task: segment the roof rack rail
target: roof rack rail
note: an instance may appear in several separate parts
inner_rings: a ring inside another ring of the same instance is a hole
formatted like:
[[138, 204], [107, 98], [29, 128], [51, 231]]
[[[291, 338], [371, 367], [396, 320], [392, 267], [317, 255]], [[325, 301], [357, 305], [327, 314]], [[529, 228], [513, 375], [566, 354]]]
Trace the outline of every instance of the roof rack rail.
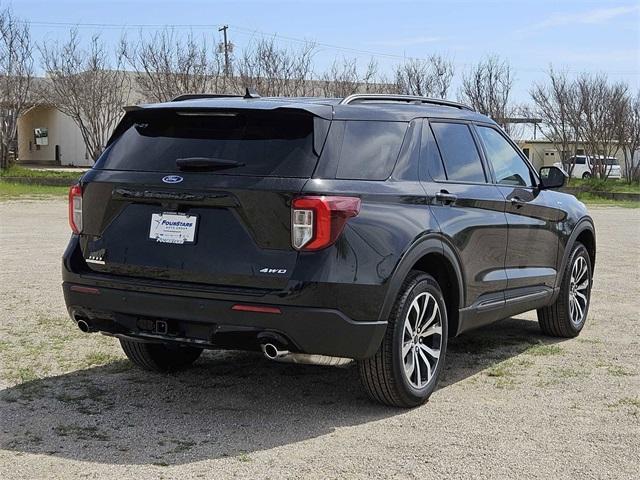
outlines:
[[364, 103], [373, 102], [392, 102], [412, 104], [431, 104], [435, 105], [446, 106], [474, 111], [471, 107], [464, 104], [442, 99], [436, 99], [418, 96], [397, 94], [353, 94], [344, 98], [340, 103], [340, 105], [347, 105], [360, 102]]
[[171, 100], [171, 102], [175, 102], [188, 100], [210, 98], [233, 98], [242, 97], [242, 95], [232, 94], [215, 94], [201, 93], [199, 94], [183, 94], [176, 97]]

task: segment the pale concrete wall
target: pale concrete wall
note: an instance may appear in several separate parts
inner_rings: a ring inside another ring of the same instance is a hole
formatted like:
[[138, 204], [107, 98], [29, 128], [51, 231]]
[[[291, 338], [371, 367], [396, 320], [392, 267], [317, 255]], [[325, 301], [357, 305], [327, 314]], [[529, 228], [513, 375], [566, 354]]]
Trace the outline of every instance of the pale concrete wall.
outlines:
[[[533, 141], [522, 140], [517, 142], [521, 149], [526, 152], [528, 148], [528, 157], [536, 169], [538, 169], [543, 166], [549, 166], [562, 160], [560, 153], [551, 142], [543, 141], [539, 140]], [[615, 156], [621, 166], [624, 165], [624, 153], [621, 149]], [[578, 144], [578, 149], [584, 149], [584, 145]], [[578, 154], [585, 154], [579, 151]]]
[[[53, 107], [49, 106], [36, 106], [20, 117], [18, 121], [18, 161], [55, 161], [55, 147], [59, 144], [60, 152], [60, 164], [64, 166], [68, 165], [81, 166], [90, 166], [94, 163], [87, 157], [85, 148], [80, 131], [70, 117], [63, 114]], [[49, 145], [35, 146], [34, 128], [48, 128]]]

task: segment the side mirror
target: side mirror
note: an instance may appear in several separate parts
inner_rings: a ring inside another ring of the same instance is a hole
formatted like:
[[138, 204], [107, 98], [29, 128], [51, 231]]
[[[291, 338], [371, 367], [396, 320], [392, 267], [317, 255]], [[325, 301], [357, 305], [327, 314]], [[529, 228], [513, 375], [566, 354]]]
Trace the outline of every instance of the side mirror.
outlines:
[[550, 189], [561, 188], [565, 183], [568, 176], [562, 169], [555, 166], [545, 166], [540, 168], [539, 172], [541, 181], [540, 185], [541, 189]]

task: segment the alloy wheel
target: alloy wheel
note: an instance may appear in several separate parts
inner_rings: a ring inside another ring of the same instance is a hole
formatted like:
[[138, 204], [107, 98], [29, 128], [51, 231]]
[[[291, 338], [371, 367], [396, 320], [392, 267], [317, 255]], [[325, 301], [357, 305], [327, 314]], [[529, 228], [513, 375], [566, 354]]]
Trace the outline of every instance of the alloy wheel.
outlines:
[[569, 310], [571, 322], [576, 326], [580, 326], [585, 317], [587, 309], [589, 297], [589, 287], [590, 281], [587, 262], [583, 256], [578, 256], [575, 260], [571, 272], [569, 288]]
[[403, 332], [402, 355], [405, 377], [413, 387], [420, 389], [429, 383], [435, 372], [439, 360], [442, 343], [442, 319], [439, 305], [434, 296], [427, 292], [423, 292], [416, 296], [412, 301], [405, 319]]

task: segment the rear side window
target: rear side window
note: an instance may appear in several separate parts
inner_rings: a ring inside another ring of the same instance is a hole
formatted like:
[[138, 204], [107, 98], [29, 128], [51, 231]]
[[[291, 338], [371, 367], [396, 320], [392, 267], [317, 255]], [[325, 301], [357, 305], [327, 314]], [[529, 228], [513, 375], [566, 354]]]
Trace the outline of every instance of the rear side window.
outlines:
[[456, 123], [434, 122], [431, 125], [443, 162], [446, 176], [449, 181], [471, 182], [480, 183], [486, 183], [486, 179], [479, 153], [469, 127], [465, 124]]
[[426, 166], [429, 173], [432, 178], [437, 181], [446, 181], [447, 179], [442, 161], [442, 159], [431, 130], [425, 119], [422, 130], [421, 151], [420, 157], [422, 163]]
[[335, 178], [346, 179], [383, 180], [389, 177], [397, 160], [408, 124], [403, 122], [363, 121], [347, 121], [345, 127], [340, 158]]
[[[205, 172], [216, 174], [296, 177], [307, 177], [311, 175], [317, 162], [317, 155], [314, 149], [314, 116], [302, 113], [242, 110], [221, 112], [142, 112], [133, 119], [133, 124], [128, 127], [103, 154], [94, 168], [112, 170], [177, 172], [176, 160], [180, 158], [211, 158], [239, 162], [238, 166]], [[326, 135], [326, 129], [321, 129], [320, 134]]]

